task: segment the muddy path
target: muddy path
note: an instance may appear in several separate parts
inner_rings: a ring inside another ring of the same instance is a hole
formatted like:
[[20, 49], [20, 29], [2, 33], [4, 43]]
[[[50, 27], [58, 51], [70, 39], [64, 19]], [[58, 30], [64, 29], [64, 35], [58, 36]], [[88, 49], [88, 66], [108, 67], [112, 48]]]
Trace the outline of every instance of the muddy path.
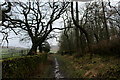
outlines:
[[55, 55], [54, 58], [54, 74], [56, 79], [64, 78], [64, 77], [60, 70], [58, 61]]
[[44, 70], [43, 67], [41, 71], [41, 68], [39, 71], [38, 69], [38, 74], [37, 72], [33, 78], [51, 78], [58, 79], [67, 78], [71, 78], [72, 76], [72, 79], [74, 75], [72, 74], [74, 74], [74, 70], [71, 65], [72, 64], [70, 64], [62, 57], [58, 55], [54, 54], [53, 54], [49, 56], [47, 65], [44, 66]]

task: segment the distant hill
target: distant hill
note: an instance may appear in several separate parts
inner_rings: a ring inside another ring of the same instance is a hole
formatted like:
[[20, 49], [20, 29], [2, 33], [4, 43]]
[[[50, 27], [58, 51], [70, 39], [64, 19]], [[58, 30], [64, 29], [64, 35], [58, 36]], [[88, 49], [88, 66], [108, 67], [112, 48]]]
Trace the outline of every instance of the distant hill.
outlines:
[[59, 48], [58, 45], [52, 45], [51, 47], [51, 51], [56, 51], [57, 52]]

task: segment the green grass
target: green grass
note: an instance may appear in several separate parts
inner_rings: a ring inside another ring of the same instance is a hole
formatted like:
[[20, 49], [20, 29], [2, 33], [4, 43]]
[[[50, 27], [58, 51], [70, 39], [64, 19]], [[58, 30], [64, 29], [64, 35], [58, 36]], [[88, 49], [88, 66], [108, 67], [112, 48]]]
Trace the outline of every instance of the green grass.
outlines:
[[[5, 49], [1, 49], [0, 56], [0, 58], [4, 59], [9, 58], [15, 57], [19, 57], [27, 54], [26, 50], [27, 52], [28, 50], [27, 49], [23, 49], [24, 52], [20, 52], [23, 50], [21, 49], [11, 49], [7, 48]], [[24, 54], [23, 55], [23, 53], [24, 53]]]
[[48, 53], [58, 53], [55, 51], [51, 51]]
[[8, 54], [2, 54], [1, 53], [0, 58], [4, 59], [8, 58], [21, 57], [23, 55], [17, 54], [12, 54], [14, 55]]

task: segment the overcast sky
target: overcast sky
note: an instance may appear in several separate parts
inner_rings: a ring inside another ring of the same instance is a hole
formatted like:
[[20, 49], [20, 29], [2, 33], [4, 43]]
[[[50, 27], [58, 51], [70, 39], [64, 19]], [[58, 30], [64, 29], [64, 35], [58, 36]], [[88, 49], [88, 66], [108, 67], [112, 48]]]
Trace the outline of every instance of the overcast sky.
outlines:
[[[23, 47], [30, 48], [31, 46], [31, 42], [29, 43], [24, 43], [19, 41], [19, 38], [12, 38], [14, 39], [10, 39], [9, 42], [9, 46], [19, 47]], [[59, 26], [63, 26], [63, 23], [61, 23], [62, 19], [58, 19], [60, 20], [55, 21], [53, 25], [54, 27]], [[57, 45], [59, 43], [55, 40], [57, 39], [50, 39], [49, 42], [51, 45]], [[82, 5], [83, 8], [83, 5], [86, 3], [84, 2], [89, 0], [73, 0], [76, 1], [83, 1], [78, 3], [81, 5]], [[118, 1], [120, 1], [120, 0], [110, 0], [113, 5], [117, 5]], [[12, 35], [9, 37], [18, 37], [13, 35], [15, 34], [13, 34], [13, 33], [9, 34]], [[2, 36], [0, 33], [0, 38], [1, 40]], [[4, 1], [5, 0], [0, 0], [0, 1]], [[108, 0], [104, 0], [106, 1]], [[17, 0], [15, 0], [15, 1], [16, 1]], [[32, 1], [33, 1], [34, 0], [32, 0]], [[58, 34], [58, 36], [59, 36], [59, 35]], [[6, 44], [6, 43], [5, 42], [5, 44]]]

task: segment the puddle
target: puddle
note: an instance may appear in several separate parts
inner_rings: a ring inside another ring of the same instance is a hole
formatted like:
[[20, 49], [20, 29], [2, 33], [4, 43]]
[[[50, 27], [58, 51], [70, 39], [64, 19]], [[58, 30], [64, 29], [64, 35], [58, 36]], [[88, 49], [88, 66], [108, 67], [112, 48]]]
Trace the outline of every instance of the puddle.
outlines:
[[64, 78], [61, 74], [59, 69], [59, 65], [56, 57], [54, 57], [55, 61], [55, 68], [54, 72], [56, 80], [57, 79]]

